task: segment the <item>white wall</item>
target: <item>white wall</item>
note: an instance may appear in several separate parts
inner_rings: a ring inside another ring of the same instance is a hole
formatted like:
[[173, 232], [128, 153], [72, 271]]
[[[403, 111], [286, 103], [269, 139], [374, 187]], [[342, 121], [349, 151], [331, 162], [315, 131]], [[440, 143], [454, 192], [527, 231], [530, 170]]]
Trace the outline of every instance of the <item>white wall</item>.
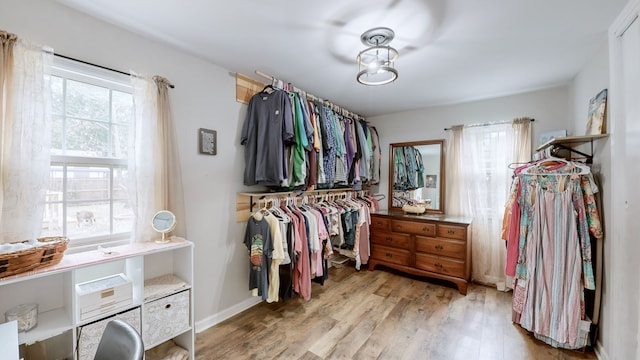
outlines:
[[[518, 117], [528, 116], [535, 119], [533, 125], [532, 146], [534, 150], [537, 146], [540, 132], [562, 129], [567, 129], [570, 125], [568, 110], [568, 86], [554, 88], [499, 98], [466, 103], [434, 107], [374, 117], [367, 119], [378, 128], [382, 153], [381, 181], [377, 191], [386, 195], [388, 190], [388, 176], [389, 143], [423, 140], [446, 139], [448, 134], [444, 129], [453, 125], [508, 121]], [[386, 208], [387, 204], [384, 200], [380, 206]]]
[[[602, 304], [599, 322], [599, 330], [598, 351], [605, 359], [612, 344], [612, 323], [614, 306], [612, 304], [612, 291], [608, 291], [611, 287], [613, 274], [611, 263], [612, 245], [610, 240], [613, 229], [607, 226], [609, 218], [612, 213], [611, 208], [611, 161], [611, 155], [610, 138], [596, 140], [593, 145], [594, 157], [594, 163], [593, 168], [594, 172], [598, 172], [601, 183], [602, 213], [602, 222], [605, 232], [603, 256]], [[589, 100], [602, 90], [609, 88], [609, 51], [607, 42], [604, 42], [601, 48], [593, 58], [588, 61], [573, 81], [570, 87], [570, 110], [572, 114], [571, 135], [585, 135]], [[580, 149], [590, 152], [590, 148], [585, 145]], [[606, 127], [610, 129], [610, 124]]]
[[[253, 301], [247, 289], [248, 277], [245, 248], [242, 244], [243, 226], [235, 222], [235, 193], [242, 190], [242, 148], [239, 144], [239, 135], [246, 108], [235, 101], [235, 78], [227, 70], [154, 41], [133, 34], [67, 8], [53, 1], [41, 0], [0, 0], [0, 28], [32, 41], [53, 47], [56, 53], [124, 71], [133, 70], [139, 73], [165, 76], [177, 86], [171, 92], [182, 170], [187, 218], [177, 220], [186, 222], [189, 240], [195, 242], [195, 318], [200, 328], [217, 320], [224, 311]], [[217, 131], [218, 145], [216, 157], [197, 154], [197, 128], [209, 128]]]

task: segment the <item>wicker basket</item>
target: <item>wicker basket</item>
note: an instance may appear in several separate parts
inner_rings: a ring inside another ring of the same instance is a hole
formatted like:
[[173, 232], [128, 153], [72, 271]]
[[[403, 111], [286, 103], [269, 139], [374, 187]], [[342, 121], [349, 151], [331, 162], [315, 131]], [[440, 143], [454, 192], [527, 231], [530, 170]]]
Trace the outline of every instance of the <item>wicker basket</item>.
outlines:
[[[67, 247], [68, 241], [68, 237], [57, 236], [59, 237], [45, 237], [36, 239], [42, 244], [26, 249], [17, 251], [10, 253], [0, 254], [0, 278], [9, 276], [48, 266], [54, 265], [60, 262]], [[27, 244], [27, 241], [22, 242]]]

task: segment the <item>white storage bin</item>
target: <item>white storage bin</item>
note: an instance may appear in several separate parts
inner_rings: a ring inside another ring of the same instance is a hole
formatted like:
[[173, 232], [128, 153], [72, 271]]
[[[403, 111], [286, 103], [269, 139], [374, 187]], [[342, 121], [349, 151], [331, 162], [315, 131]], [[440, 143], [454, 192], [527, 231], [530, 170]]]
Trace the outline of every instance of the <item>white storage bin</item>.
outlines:
[[143, 340], [146, 348], [151, 348], [184, 332], [190, 328], [190, 313], [189, 290], [188, 290], [153, 301], [149, 302], [144, 305], [143, 316]]
[[107, 325], [110, 320], [119, 319], [131, 324], [139, 333], [141, 329], [141, 312], [139, 307], [89, 324], [88, 324], [78, 328], [78, 360], [93, 360], [99, 343], [103, 333]]
[[125, 308], [133, 304], [133, 292], [132, 281], [123, 274], [114, 275], [82, 283], [76, 285], [76, 293], [78, 301], [79, 317], [80, 320], [85, 320], [96, 317]]

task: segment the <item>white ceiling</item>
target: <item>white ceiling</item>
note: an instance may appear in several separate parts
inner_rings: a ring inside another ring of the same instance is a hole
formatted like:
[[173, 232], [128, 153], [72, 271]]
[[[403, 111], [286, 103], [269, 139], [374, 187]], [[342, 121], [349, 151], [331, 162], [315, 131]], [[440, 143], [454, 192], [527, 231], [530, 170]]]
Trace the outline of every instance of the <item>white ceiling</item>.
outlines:
[[[266, 1], [252, 0], [218, 1], [208, 0], [56, 0], [73, 8], [130, 30], [171, 44], [230, 70], [261, 80], [253, 71], [259, 70], [362, 115], [369, 116], [425, 107], [502, 96], [566, 84], [597, 51], [606, 51], [607, 30], [627, 0], [351, 0], [299, 1], [276, 0]], [[354, 58], [364, 47], [359, 36], [368, 29], [381, 26], [395, 30], [396, 37], [391, 44], [401, 53], [396, 65], [400, 77], [393, 83], [382, 86], [364, 86], [356, 82], [357, 65]]]

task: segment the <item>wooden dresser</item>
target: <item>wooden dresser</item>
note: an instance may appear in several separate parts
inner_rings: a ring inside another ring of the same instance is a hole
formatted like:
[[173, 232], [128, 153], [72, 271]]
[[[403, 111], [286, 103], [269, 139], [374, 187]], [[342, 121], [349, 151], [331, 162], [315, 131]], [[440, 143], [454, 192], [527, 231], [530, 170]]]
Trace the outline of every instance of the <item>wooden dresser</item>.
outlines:
[[371, 215], [371, 255], [368, 265], [369, 270], [373, 270], [378, 264], [415, 275], [441, 279], [455, 283], [460, 293], [466, 295], [467, 289], [467, 284], [470, 280], [471, 270], [471, 219], [441, 215], [407, 215], [400, 213], [382, 211]]

